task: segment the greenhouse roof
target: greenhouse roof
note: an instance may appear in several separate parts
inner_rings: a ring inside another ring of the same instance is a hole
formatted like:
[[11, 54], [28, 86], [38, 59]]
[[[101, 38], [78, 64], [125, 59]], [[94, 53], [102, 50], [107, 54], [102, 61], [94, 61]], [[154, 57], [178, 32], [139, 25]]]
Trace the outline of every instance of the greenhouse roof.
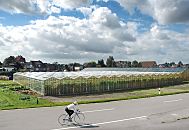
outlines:
[[174, 68], [109, 68], [105, 67], [107, 68], [86, 68], [83, 70], [81, 71], [129, 71], [144, 72], [182, 72], [188, 68], [180, 68], [182, 67]]
[[14, 74], [14, 75], [18, 75], [22, 76], [39, 80], [46, 80], [52, 78], [61, 79], [68, 78], [75, 79], [80, 77], [84, 78], [97, 77], [95, 78], [106, 77], [111, 77], [115, 76], [119, 77], [124, 76], [129, 76], [146, 75], [166, 75], [172, 73], [178, 73], [176, 72], [142, 72], [120, 71], [88, 71], [81, 71], [77, 72], [19, 72]]

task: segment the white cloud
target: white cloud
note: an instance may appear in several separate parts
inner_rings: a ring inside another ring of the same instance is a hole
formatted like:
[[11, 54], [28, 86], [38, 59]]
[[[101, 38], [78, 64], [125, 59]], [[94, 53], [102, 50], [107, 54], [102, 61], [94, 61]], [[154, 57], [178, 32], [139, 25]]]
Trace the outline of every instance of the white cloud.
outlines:
[[187, 0], [149, 0], [118, 0], [123, 7], [131, 13], [132, 13], [133, 9], [136, 7], [141, 10], [142, 13], [146, 14], [151, 16], [161, 24], [178, 23], [188, 23], [189, 21], [189, 1]]
[[98, 3], [100, 1], [107, 2], [110, 0], [97, 0]]
[[61, 11], [61, 9], [54, 6], [52, 6], [51, 9], [52, 13], [57, 13], [58, 15]]
[[168, 40], [171, 38], [169, 38], [167, 33], [166, 35], [166, 32], [157, 25], [156, 25], [152, 26], [152, 28], [150, 30], [152, 37], [153, 37], [160, 40]]
[[78, 58], [93, 57], [93, 58], [112, 53], [114, 52], [115, 47], [119, 47], [124, 46], [122, 42], [127, 41], [131, 41], [132, 43], [136, 39], [126, 30], [129, 30], [126, 24], [120, 24], [119, 18], [114, 14], [106, 7], [100, 7], [95, 10], [90, 14], [88, 19], [79, 19], [74, 17], [62, 16], [56, 17], [50, 16], [45, 20], [40, 20], [32, 21], [30, 25], [11, 27], [4, 27], [2, 26], [0, 31], [3, 35], [1, 41], [5, 44], [5, 48], [10, 49], [11, 53], [7, 53], [7, 55], [16, 54], [22, 54], [27, 57], [37, 57], [40, 59], [45, 57], [52, 58], [56, 57], [57, 58], [69, 59]]
[[13, 14], [16, 13], [21, 13], [33, 15], [34, 14], [47, 15], [53, 13], [60, 13], [61, 11], [61, 9], [73, 9], [83, 7], [89, 7], [91, 3], [91, 0], [0, 0], [0, 10], [2, 10]]
[[93, 7], [81, 7], [76, 9], [78, 10], [84, 14], [85, 16], [89, 16], [92, 12], [93, 11]]
[[187, 52], [188, 54], [189, 49], [187, 49], [189, 46], [189, 35], [184, 33], [180, 33], [169, 30], [168, 30], [157, 25], [155, 25], [151, 27], [150, 31], [146, 32], [143, 34], [139, 34], [135, 43], [127, 45], [130, 47], [126, 48], [129, 54], [133, 54], [133, 56], [132, 57], [137, 59], [144, 60], [152, 60], [156, 59], [158, 61], [162, 63], [168, 61], [168, 62], [173, 61], [177, 62], [177, 61], [181, 60], [185, 62], [186, 63], [188, 63]]
[[70, 59], [75, 59], [71, 61], [73, 62], [78, 60], [82, 61], [97, 60], [97, 59], [106, 58], [110, 55], [115, 56], [115, 59], [134, 60], [156, 60], [159, 62], [174, 61], [181, 60], [185, 62], [189, 61], [188, 60], [189, 42], [189, 37], [188, 33], [180, 33], [169, 30], [164, 27], [159, 25], [158, 23], [153, 25], [149, 30], [144, 33], [138, 32], [138, 22], [128, 22], [126, 23], [120, 20], [117, 15], [111, 12], [111, 10], [105, 7], [101, 7], [95, 8], [93, 12], [88, 13], [88, 17], [84, 19], [74, 18], [76, 17], [61, 16], [57, 17], [53, 16], [49, 16], [46, 20], [36, 20], [31, 22], [31, 24], [23, 26], [6, 26], [0, 25], [0, 42], [1, 54], [0, 59], [5, 58], [11, 55], [21, 55], [25, 56], [27, 60], [33, 59], [40, 59], [47, 62], [56, 61], [65, 63], [65, 61], [70, 61]]
[[12, 13], [17, 13], [34, 14], [46, 14], [48, 12], [47, 8], [49, 4], [49, 2], [45, 0], [37, 0], [39, 1], [33, 0], [25, 0], [27, 1], [19, 0], [0, 0], [0, 9], [8, 12], [14, 14]]
[[78, 8], [84, 6], [88, 6], [92, 3], [91, 2], [90, 0], [53, 0], [52, 4], [62, 8], [65, 9], [69, 9]]

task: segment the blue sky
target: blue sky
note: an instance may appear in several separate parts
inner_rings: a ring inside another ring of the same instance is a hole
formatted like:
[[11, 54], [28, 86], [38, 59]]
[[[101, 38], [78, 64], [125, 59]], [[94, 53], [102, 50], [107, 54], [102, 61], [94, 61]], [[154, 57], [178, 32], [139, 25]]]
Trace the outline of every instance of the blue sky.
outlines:
[[41, 60], [45, 62], [53, 62], [57, 61], [60, 63], [78, 62], [95, 61], [102, 58], [105, 60], [110, 55], [114, 56], [115, 60], [136, 60], [140, 61], [155, 60], [159, 63], [170, 62], [172, 61], [177, 62], [181, 60], [185, 63], [189, 63], [188, 53], [189, 51], [189, 1], [187, 0], [133, 0], [61, 0], [16, 0], [8, 0], [10, 1], [0, 0], [0, 61], [11, 55], [23, 55], [28, 60]]

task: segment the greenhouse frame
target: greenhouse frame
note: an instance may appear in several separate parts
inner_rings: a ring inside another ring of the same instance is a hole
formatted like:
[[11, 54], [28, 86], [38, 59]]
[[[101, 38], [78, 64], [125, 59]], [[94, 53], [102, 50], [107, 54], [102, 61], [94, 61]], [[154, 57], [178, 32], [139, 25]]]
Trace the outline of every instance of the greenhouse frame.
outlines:
[[119, 71], [115, 70], [109, 70], [111, 71], [97, 69], [99, 70], [85, 70], [77, 72], [19, 72], [14, 74], [14, 81], [35, 91], [42, 95], [49, 96], [57, 96], [78, 95], [82, 95], [96, 93], [101, 93], [121, 91], [125, 91], [137, 89], [156, 88], [166, 86], [182, 84], [183, 80], [188, 80], [189, 71], [185, 69], [177, 70], [166, 70], [162, 71], [158, 70], [149, 70], [151, 69], [145, 70], [143, 68], [143, 73], [141, 68], [141, 70], [131, 69], [130, 71], [126, 70]]

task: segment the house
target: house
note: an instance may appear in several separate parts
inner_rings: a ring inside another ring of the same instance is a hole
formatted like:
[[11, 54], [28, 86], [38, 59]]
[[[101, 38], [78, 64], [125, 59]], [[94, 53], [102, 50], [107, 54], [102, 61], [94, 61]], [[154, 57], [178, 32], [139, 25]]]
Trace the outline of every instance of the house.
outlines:
[[123, 61], [117, 61], [115, 62], [116, 66], [117, 67], [122, 68], [126, 68], [131, 67], [131, 62]]
[[152, 68], [157, 67], [157, 65], [156, 61], [144, 61], [140, 62], [142, 67], [143, 68]]
[[189, 68], [189, 64], [186, 64], [182, 67]]
[[82, 65], [78, 63], [70, 63], [69, 65], [68, 63], [68, 68], [66, 69], [66, 65], [65, 68], [66, 70], [69, 68], [69, 71], [79, 71], [83, 69], [84, 68], [83, 65]]
[[75, 69], [75, 71], [79, 71], [83, 70], [83, 66], [77, 66], [73, 69]]
[[10, 72], [16, 69], [13, 67], [2, 67], [4, 68], [0, 68], [0, 72]]
[[15, 61], [21, 64], [25, 64], [26, 62], [25, 58], [21, 56], [17, 56], [15, 59]]
[[31, 61], [26, 63], [26, 68], [28, 71], [35, 72], [46, 72], [47, 70], [46, 63], [45, 65], [42, 61], [38, 60], [39, 61]]
[[61, 68], [59, 64], [53, 64], [45, 63], [47, 68], [47, 72], [56, 72], [54, 71], [58, 72], [56, 71], [61, 71]]

